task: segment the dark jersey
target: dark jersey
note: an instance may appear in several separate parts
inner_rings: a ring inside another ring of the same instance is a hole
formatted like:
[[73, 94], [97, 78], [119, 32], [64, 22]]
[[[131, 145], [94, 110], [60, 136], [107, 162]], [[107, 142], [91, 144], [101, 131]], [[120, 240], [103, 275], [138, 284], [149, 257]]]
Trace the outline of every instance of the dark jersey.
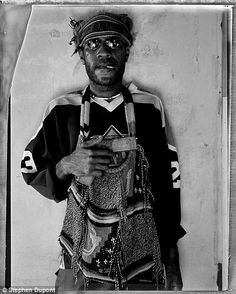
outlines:
[[[170, 131], [167, 127], [163, 107], [160, 99], [156, 96], [146, 92], [138, 90], [132, 83], [129, 88], [133, 98], [136, 122], [136, 127], [137, 143], [143, 147], [146, 157], [149, 163], [149, 175], [155, 202], [154, 216], [157, 227], [161, 245], [163, 260], [165, 263], [165, 249], [182, 237], [185, 233], [180, 224], [181, 219], [180, 200], [180, 178], [179, 167], [176, 149], [173, 143]], [[76, 92], [59, 97], [50, 102], [38, 131], [30, 141], [25, 150], [21, 165], [23, 176], [26, 182], [37, 190], [42, 195], [57, 202], [67, 199], [67, 190], [71, 182], [72, 176], [63, 181], [59, 180], [56, 176], [55, 171], [56, 164], [65, 156], [70, 154], [75, 150], [80, 130], [80, 118], [81, 92]], [[95, 102], [92, 102], [90, 108], [90, 136], [97, 135], [103, 135], [110, 131], [122, 135], [127, 134], [127, 127], [122, 99], [118, 103], [119, 105], [112, 109], [102, 107]]]

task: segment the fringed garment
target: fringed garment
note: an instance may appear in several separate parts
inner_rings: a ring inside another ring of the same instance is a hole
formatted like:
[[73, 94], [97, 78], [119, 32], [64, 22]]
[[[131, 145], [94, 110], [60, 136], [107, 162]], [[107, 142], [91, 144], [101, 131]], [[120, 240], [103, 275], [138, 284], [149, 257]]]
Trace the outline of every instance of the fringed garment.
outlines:
[[[154, 198], [152, 194], [148, 174], [148, 162], [141, 146], [137, 145], [136, 150], [128, 151], [126, 157], [119, 166], [109, 168], [102, 177], [93, 178], [90, 185], [81, 184], [82, 179], [76, 177], [72, 182], [68, 190], [68, 200], [66, 213], [62, 230], [59, 240], [64, 250], [71, 258], [71, 265], [75, 278], [80, 270], [88, 282], [90, 279], [110, 282], [114, 282], [117, 290], [123, 284], [140, 273], [152, 268], [156, 284], [164, 283], [165, 279], [163, 266], [161, 262], [160, 247], [153, 214], [153, 206]], [[88, 86], [83, 96], [81, 109], [79, 145], [89, 138], [89, 125], [90, 91]], [[129, 137], [135, 137], [135, 121], [134, 108], [131, 93], [123, 86], [122, 91], [125, 104], [125, 111]]]

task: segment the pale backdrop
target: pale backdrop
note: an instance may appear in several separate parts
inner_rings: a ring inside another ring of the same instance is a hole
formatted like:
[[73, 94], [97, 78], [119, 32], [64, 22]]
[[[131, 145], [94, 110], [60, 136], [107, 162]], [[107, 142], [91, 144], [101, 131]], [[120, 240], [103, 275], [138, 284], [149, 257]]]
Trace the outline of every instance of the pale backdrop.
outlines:
[[[107, 6], [110, 10], [129, 13], [134, 19], [136, 38], [127, 66], [125, 81], [133, 81], [138, 85], [159, 95], [163, 102], [172, 126], [178, 149], [182, 179], [182, 224], [188, 234], [179, 242], [181, 266], [185, 290], [216, 290], [217, 264], [222, 262], [221, 223], [221, 200], [222, 196], [221, 177], [221, 95], [222, 35], [221, 31], [222, 7], [218, 6], [205, 7], [145, 5]], [[71, 57], [74, 47], [68, 45], [72, 35], [69, 25], [69, 17], [80, 18], [89, 11], [98, 11], [100, 7], [34, 6], [32, 12], [23, 46], [18, 61], [12, 87], [12, 186], [11, 190], [12, 214], [12, 286], [54, 286], [55, 274], [58, 268], [58, 257], [60, 249], [57, 239], [61, 229], [65, 208], [65, 202], [57, 204], [43, 197], [24, 183], [20, 170], [20, 162], [23, 151], [27, 143], [37, 130], [47, 103], [58, 95], [86, 85], [87, 79], [84, 69], [77, 55]]]

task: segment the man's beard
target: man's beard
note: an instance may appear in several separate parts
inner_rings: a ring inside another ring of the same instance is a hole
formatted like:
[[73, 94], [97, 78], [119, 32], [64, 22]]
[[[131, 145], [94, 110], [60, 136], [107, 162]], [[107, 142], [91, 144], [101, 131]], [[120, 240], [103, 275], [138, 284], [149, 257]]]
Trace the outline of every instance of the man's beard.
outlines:
[[98, 85], [101, 86], [109, 87], [121, 81], [125, 70], [125, 63], [124, 63], [120, 66], [119, 66], [118, 70], [115, 71], [114, 75], [113, 75], [109, 77], [104, 77], [98, 78], [95, 72], [96, 68], [99, 68], [97, 67], [91, 68], [90, 65], [86, 64], [85, 65], [87, 74], [89, 78], [93, 83]]

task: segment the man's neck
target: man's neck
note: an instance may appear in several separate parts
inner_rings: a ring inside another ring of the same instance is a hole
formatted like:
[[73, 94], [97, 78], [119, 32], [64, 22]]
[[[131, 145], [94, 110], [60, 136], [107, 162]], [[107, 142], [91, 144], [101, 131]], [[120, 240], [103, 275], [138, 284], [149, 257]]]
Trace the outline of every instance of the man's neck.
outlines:
[[121, 92], [122, 83], [121, 82], [111, 86], [103, 86], [95, 84], [94, 83], [90, 81], [90, 89], [93, 94], [98, 97], [101, 97], [108, 98], [113, 96], [116, 95]]

